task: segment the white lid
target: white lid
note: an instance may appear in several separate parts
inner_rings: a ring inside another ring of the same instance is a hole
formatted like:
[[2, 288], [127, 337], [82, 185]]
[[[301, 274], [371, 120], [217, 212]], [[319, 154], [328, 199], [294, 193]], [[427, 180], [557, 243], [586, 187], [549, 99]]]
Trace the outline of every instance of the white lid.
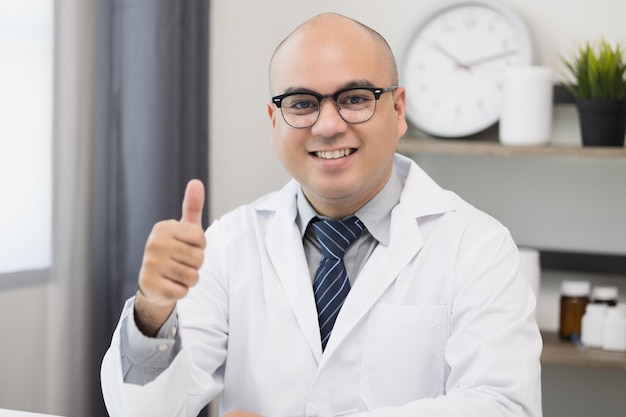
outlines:
[[595, 300], [618, 300], [618, 288], [609, 286], [598, 286], [592, 288], [592, 294], [591, 298]]
[[562, 295], [576, 297], [581, 297], [588, 296], [590, 291], [591, 285], [590, 287], [590, 282], [586, 281], [561, 281], [561, 291]]

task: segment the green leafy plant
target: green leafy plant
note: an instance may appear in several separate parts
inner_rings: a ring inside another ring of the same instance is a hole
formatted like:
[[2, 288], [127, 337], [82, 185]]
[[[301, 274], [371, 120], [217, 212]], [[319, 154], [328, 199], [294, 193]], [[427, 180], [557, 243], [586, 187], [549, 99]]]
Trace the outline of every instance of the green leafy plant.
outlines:
[[614, 46], [603, 39], [596, 43], [587, 42], [580, 46], [571, 60], [561, 59], [577, 83], [565, 83], [564, 85], [577, 100], [590, 99], [621, 100], [626, 97], [626, 81], [624, 77], [626, 70], [626, 65], [623, 48], [618, 43]]

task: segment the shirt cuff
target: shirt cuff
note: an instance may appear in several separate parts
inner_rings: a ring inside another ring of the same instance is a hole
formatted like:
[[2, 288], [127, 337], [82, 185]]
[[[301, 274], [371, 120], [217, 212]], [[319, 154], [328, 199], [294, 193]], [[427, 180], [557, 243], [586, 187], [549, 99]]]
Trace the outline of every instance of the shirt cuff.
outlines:
[[121, 355], [131, 362], [134, 365], [147, 368], [160, 368], [165, 370], [173, 360], [180, 349], [180, 338], [178, 330], [178, 316], [175, 308], [166, 321], [161, 327], [154, 338], [146, 336], [139, 330], [134, 319], [133, 314], [129, 314], [124, 321], [122, 331]]

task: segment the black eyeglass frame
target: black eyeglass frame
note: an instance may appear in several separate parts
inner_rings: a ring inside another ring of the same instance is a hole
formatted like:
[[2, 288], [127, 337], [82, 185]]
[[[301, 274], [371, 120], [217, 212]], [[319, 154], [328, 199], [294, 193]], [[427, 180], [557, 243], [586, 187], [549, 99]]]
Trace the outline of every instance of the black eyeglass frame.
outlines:
[[[337, 101], [340, 95], [353, 90], [366, 90], [373, 93], [375, 101], [377, 102], [382, 94], [395, 91], [398, 87], [396, 84], [385, 88], [365, 86], [357, 86], [341, 89], [335, 92], [335, 93], [323, 95], [312, 91], [302, 90], [294, 91], [272, 97], [271, 99], [278, 109], [280, 107], [283, 118], [288, 125], [294, 128], [299, 129], [309, 128], [315, 124], [319, 118], [321, 110], [321, 101], [327, 98], [332, 98], [339, 115], [346, 123], [353, 124], [360, 124], [369, 121], [374, 115], [376, 111], [376, 103], [371, 116], [363, 121], [355, 122], [346, 121], [340, 111], [341, 109], [339, 104]], [[308, 126], [298, 127], [291, 125], [287, 120], [282, 111], [282, 101], [286, 98], [295, 95], [300, 95], [304, 94], [312, 96], [316, 98], [318, 102], [317, 116], [314, 122]]]

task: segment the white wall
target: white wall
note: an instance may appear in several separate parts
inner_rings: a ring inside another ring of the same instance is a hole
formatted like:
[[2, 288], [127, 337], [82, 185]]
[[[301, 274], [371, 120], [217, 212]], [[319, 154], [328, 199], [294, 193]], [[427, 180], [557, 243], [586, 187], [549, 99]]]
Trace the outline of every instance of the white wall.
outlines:
[[[210, 215], [214, 218], [235, 207], [281, 186], [288, 178], [275, 155], [269, 140], [270, 128], [266, 110], [269, 93], [267, 79], [267, 68], [271, 54], [278, 42], [300, 23], [316, 14], [327, 11], [338, 12], [359, 20], [375, 29], [387, 38], [399, 61], [402, 57], [403, 46], [420, 16], [440, 1], [430, 0], [417, 1], [393, 0], [366, 2], [362, 0], [320, 0], [313, 2], [279, 0], [253, 1], [231, 0], [214, 0], [211, 12], [210, 121]], [[562, 67], [559, 55], [569, 56], [577, 42], [604, 37], [610, 40], [626, 41], [626, 2], [611, 0], [500, 0], [518, 11], [531, 30], [537, 51], [537, 63], [552, 67], [561, 80]], [[626, 399], [615, 385], [626, 386], [626, 374], [609, 371], [544, 367], [544, 410], [546, 417], [565, 415], [571, 416], [610, 415], [609, 410], [626, 410]], [[539, 309], [541, 326], [554, 331], [558, 312], [555, 307], [561, 274], [545, 274]], [[555, 109], [555, 129], [557, 142], [572, 142], [571, 136], [578, 133], [572, 109]], [[619, 283], [622, 295], [626, 294], [626, 277], [620, 277], [610, 283]]]
[[[254, 1], [246, 0], [213, 0], [211, 12], [210, 125], [211, 151], [210, 214], [214, 218], [235, 207], [282, 185], [288, 178], [274, 153], [269, 140], [270, 131], [266, 108], [269, 97], [267, 70], [269, 59], [277, 43], [299, 24], [311, 16], [326, 11], [335, 11], [357, 19], [379, 31], [388, 40], [398, 59], [402, 56], [403, 47], [415, 23], [426, 10], [440, 2], [432, 0], [413, 1], [391, 0], [366, 2], [362, 0], [319, 0], [314, 2], [279, 0]], [[626, 3], [613, 0], [501, 0], [516, 9], [526, 22], [534, 37], [540, 63], [562, 70], [558, 54], [569, 55], [577, 41], [604, 36], [608, 39], [626, 40]]]

